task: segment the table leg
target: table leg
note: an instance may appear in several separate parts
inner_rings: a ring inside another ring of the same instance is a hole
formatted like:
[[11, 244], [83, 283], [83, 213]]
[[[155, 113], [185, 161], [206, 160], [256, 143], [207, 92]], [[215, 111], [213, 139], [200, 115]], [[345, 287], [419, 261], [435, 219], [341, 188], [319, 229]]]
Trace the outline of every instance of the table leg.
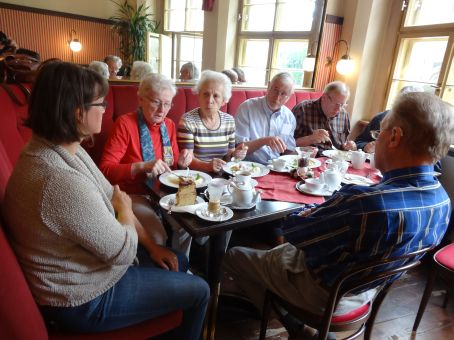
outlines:
[[211, 291], [211, 296], [208, 310], [207, 311], [206, 320], [203, 335], [204, 339], [214, 340], [219, 296], [220, 292], [220, 284], [223, 272], [222, 269], [222, 263], [226, 247], [226, 232], [221, 232], [210, 237], [209, 246], [208, 273], [208, 281]]

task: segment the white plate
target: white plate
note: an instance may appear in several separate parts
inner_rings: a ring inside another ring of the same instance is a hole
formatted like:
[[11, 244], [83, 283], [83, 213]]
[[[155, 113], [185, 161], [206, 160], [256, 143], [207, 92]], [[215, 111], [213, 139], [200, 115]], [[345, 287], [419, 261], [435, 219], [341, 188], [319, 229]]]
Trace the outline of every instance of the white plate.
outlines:
[[333, 191], [331, 191], [325, 188], [315, 191], [308, 188], [307, 187], [305, 183], [302, 183], [301, 181], [296, 184], [296, 189], [301, 192], [307, 194], [315, 196], [331, 196], [333, 193]]
[[221, 209], [225, 209], [225, 214], [219, 216], [213, 217], [208, 216], [204, 214], [204, 211], [206, 211], [208, 205], [207, 203], [206, 207], [200, 208], [196, 210], [196, 215], [200, 218], [208, 221], [219, 222], [225, 221], [231, 219], [233, 216], [233, 212], [230, 208], [223, 206], [222, 205]]
[[[279, 159], [283, 159], [285, 160], [287, 164], [286, 167], [293, 169], [297, 168], [298, 157], [300, 157], [297, 155], [282, 155], [284, 156], [280, 156]], [[320, 160], [313, 158], [309, 158], [309, 161], [308, 168], [316, 168], [320, 166], [321, 164]]]
[[[169, 208], [169, 201], [172, 200], [175, 202], [176, 202], [176, 194], [174, 193], [175, 194], [170, 194], [165, 196], [160, 199], [159, 203], [160, 205], [163, 209], [168, 210]], [[196, 204], [205, 202], [204, 201], [202, 197], [196, 196]]]
[[[186, 176], [187, 170], [174, 170], [173, 173], [166, 172], [159, 176], [159, 181], [163, 184], [175, 188], [179, 188], [179, 177], [173, 174], [174, 173], [181, 176]], [[189, 170], [189, 176], [196, 178], [197, 174], [199, 175], [200, 179], [196, 180], [196, 188], [201, 188], [207, 186], [212, 179], [212, 177], [206, 173], [194, 170]]]
[[347, 184], [351, 184], [368, 186], [374, 184], [375, 182], [370, 179], [366, 177], [354, 174], [350, 174], [346, 173], [342, 179], [342, 183]]
[[270, 172], [270, 170], [267, 166], [254, 162], [243, 161], [239, 162], [229, 162], [224, 165], [223, 164], [223, 169], [225, 172], [229, 174], [234, 175], [235, 172], [244, 170], [245, 171], [250, 171], [251, 173], [251, 177], [260, 177], [266, 175]]
[[256, 203], [253, 203], [247, 206], [239, 206], [232, 204], [230, 206], [232, 209], [237, 210], [248, 210], [254, 208], [256, 205]]
[[350, 154], [348, 151], [338, 150], [325, 150], [322, 152], [322, 156], [323, 155], [330, 158], [336, 157], [342, 160], [350, 161]]
[[289, 168], [286, 164], [285, 167], [281, 170], [274, 169], [273, 165], [271, 164], [267, 166], [270, 170], [275, 172], [282, 173], [288, 173], [293, 169]]

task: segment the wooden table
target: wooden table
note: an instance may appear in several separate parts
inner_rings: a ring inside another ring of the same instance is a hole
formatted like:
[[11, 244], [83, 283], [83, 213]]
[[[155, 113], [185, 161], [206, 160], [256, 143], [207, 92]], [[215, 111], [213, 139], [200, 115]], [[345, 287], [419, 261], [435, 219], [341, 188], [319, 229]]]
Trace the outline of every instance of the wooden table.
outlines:
[[[173, 227], [182, 227], [193, 237], [210, 236], [208, 266], [208, 280], [211, 290], [211, 299], [207, 312], [206, 321], [204, 329], [204, 339], [214, 339], [216, 320], [217, 307], [220, 289], [220, 283], [222, 276], [222, 263], [226, 247], [226, 232], [232, 230], [250, 227], [262, 223], [278, 220], [297, 210], [302, 204], [273, 201], [261, 201], [256, 205], [255, 209], [247, 210], [235, 210], [234, 215], [230, 220], [219, 222], [211, 222], [203, 220], [196, 216], [188, 213], [176, 213], [168, 214], [164, 212], [162, 217]], [[158, 204], [160, 198], [166, 195], [176, 192], [176, 189], [167, 187], [159, 182], [159, 180], [149, 180], [147, 184], [151, 191], [151, 199]]]

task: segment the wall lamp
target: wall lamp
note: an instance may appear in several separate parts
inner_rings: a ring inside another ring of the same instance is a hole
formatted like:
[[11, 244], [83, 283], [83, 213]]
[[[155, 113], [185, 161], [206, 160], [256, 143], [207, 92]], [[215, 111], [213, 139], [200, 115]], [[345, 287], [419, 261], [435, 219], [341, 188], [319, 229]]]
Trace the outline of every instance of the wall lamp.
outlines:
[[303, 62], [303, 70], [309, 72], [313, 72], [315, 68], [316, 56], [316, 55], [311, 52], [313, 52], [313, 48], [317, 41], [313, 41], [309, 46], [308, 53], [306, 57]]
[[346, 54], [341, 57], [338, 61], [336, 65], [336, 69], [339, 74], [343, 75], [347, 75], [353, 72], [353, 71], [355, 67], [355, 62], [351, 58], [349, 55], [349, 46], [346, 40], [340, 40], [335, 43], [333, 50], [333, 56], [331, 57], [327, 57], [327, 65], [331, 65], [333, 63], [334, 53], [336, 46], [341, 43], [345, 43], [347, 50], [346, 49]]
[[77, 52], [81, 51], [82, 47], [81, 43], [80, 43], [79, 39], [75, 38], [76, 34], [77, 34], [75, 30], [73, 28], [70, 33], [70, 39], [68, 42], [70, 48], [72, 52]]

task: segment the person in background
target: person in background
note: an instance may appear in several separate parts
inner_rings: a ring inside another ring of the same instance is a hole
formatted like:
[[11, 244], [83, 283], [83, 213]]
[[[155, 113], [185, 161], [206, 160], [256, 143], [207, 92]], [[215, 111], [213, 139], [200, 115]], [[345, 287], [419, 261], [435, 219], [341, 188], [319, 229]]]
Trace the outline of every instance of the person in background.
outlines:
[[232, 83], [233, 84], [238, 82], [238, 74], [234, 71], [231, 69], [227, 69], [222, 71], [222, 73], [226, 75], [230, 80]]
[[80, 144], [82, 140], [100, 132], [106, 106], [105, 97], [108, 91], [108, 81], [89, 69], [67, 62], [48, 62], [40, 69], [29, 103], [29, 114], [26, 124], [33, 132], [32, 138], [22, 151], [7, 185], [3, 206], [3, 215], [10, 227], [7, 234], [38, 306], [48, 326], [71, 332], [105, 332], [130, 326], [178, 310], [183, 310], [183, 321], [174, 339], [199, 339], [209, 296], [209, 287], [203, 279], [186, 273], [188, 262], [184, 256], [154, 243], [133, 213], [130, 196], [109, 183]]
[[113, 55], [109, 55], [105, 57], [104, 62], [108, 65], [109, 73], [109, 77], [114, 78], [118, 75], [123, 75], [118, 73], [122, 67], [122, 59], [117, 56]]
[[182, 166], [189, 166], [190, 168], [207, 172], [218, 172], [222, 170], [222, 166], [233, 157], [236, 159], [241, 160], [245, 157], [247, 148], [242, 145], [235, 149], [235, 121], [231, 115], [220, 111], [221, 107], [228, 102], [231, 96], [232, 85], [229, 79], [224, 74], [209, 70], [204, 70], [199, 81], [194, 88], [194, 91], [198, 96], [199, 107], [183, 115], [179, 123], [178, 130], [178, 142], [182, 156]]
[[179, 79], [182, 81], [186, 81], [195, 80], [199, 79], [199, 71], [196, 65], [192, 62], [187, 62], [181, 66], [180, 71]]
[[290, 97], [294, 92], [294, 79], [289, 73], [283, 72], [274, 76], [268, 86], [266, 95], [262, 97], [252, 98], [245, 101], [239, 106], [235, 119], [236, 127], [236, 144], [244, 143], [248, 148], [246, 160], [266, 164], [272, 159], [277, 158], [282, 154], [294, 152], [295, 148], [295, 140], [293, 135], [296, 125], [295, 117], [292, 113], [285, 105]]
[[109, 69], [107, 64], [103, 62], [99, 61], [93, 61], [89, 64], [88, 68], [98, 73], [104, 78], [108, 79], [109, 77]]
[[319, 99], [303, 101], [295, 106], [292, 110], [295, 116], [297, 124], [295, 131], [296, 146], [307, 146], [312, 145], [318, 147], [320, 151], [335, 148], [342, 150], [356, 150], [356, 145], [354, 141], [348, 141], [347, 138], [350, 132], [350, 120], [348, 112], [345, 110], [350, 93], [348, 86], [344, 83], [339, 81], [335, 81], [326, 85], [322, 95]]
[[[386, 111], [376, 114], [373, 118], [365, 128], [364, 130], [355, 140], [356, 145], [358, 149], [362, 149], [364, 152], [371, 153], [375, 153], [375, 141], [371, 135], [371, 131], [376, 130], [380, 130], [380, 124], [383, 119], [390, 110], [386, 110]], [[403, 94], [413, 92], [424, 92], [422, 88], [417, 87], [413, 86], [404, 86], [398, 93]]]
[[[160, 220], [154, 212], [149, 201], [148, 192], [145, 182], [149, 174], [156, 177], [172, 168], [178, 168], [179, 152], [177, 142], [177, 132], [174, 122], [166, 117], [172, 105], [172, 100], [176, 93], [175, 87], [170, 79], [160, 74], [149, 74], [141, 81], [138, 91], [138, 106], [135, 112], [122, 115], [116, 120], [109, 137], [105, 144], [104, 151], [99, 163], [99, 168], [112, 184], [118, 184], [122, 190], [131, 195], [133, 211], [152, 237], [160, 245], [166, 245], [167, 234]], [[173, 244], [174, 248], [179, 248], [177, 244]]]
[[0, 31], [0, 61], [4, 55], [13, 54], [15, 53], [18, 48], [18, 46], [16, 42], [11, 38], [6, 35], [3, 31]]
[[242, 69], [238, 68], [234, 68], [236, 67], [232, 68], [233, 71], [237, 73], [238, 77], [238, 82], [243, 83], [247, 81], [245, 75], [244, 71]]
[[[426, 93], [409, 93], [398, 96], [391, 110], [381, 123], [380, 133], [376, 141], [375, 165], [383, 174], [382, 182], [372, 186], [346, 185], [333, 195], [328, 201], [311, 209], [303, 208], [298, 212], [287, 217], [282, 223], [287, 243], [269, 250], [257, 250], [245, 248], [231, 248], [224, 261], [225, 267], [248, 297], [258, 306], [262, 306], [265, 288], [270, 290], [296, 306], [321, 316], [329, 295], [328, 290], [345, 270], [377, 257], [383, 259], [405, 255], [425, 247], [439, 245], [447, 228], [451, 211], [450, 199], [438, 180], [433, 175], [433, 163], [445, 156], [454, 140], [454, 108], [437, 97]], [[334, 314], [348, 313], [373, 299], [378, 289], [371, 284], [364, 292], [343, 297]], [[292, 336], [302, 330], [301, 325], [289, 324], [289, 317], [282, 320]]]
[[143, 61], [134, 61], [130, 74], [130, 79], [132, 80], [136, 80], [140, 81], [146, 76], [151, 73], [153, 73], [152, 67], [150, 63]]

